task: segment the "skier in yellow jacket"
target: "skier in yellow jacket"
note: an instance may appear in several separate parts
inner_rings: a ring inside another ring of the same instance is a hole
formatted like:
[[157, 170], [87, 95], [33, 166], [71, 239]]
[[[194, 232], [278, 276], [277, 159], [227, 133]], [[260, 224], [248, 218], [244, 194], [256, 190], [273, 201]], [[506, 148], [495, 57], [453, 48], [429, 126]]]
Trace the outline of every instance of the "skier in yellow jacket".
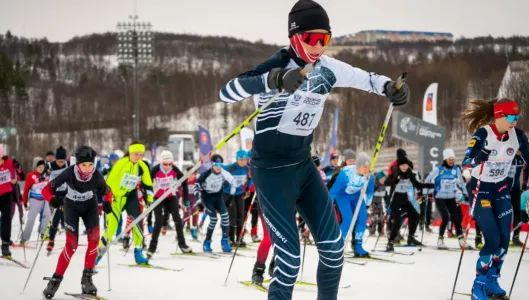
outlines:
[[[114, 164], [107, 178], [106, 183], [110, 188], [114, 197], [111, 205], [104, 202], [104, 206], [111, 206], [103, 209], [107, 215], [107, 232], [103, 234], [99, 246], [99, 253], [96, 263], [99, 262], [105, 253], [107, 243], [112, 241], [112, 238], [117, 230], [119, 219], [124, 209], [133, 220], [141, 214], [137, 188], [140, 181], [143, 188], [146, 192], [145, 200], [147, 205], [153, 202], [153, 186], [149, 168], [146, 163], [142, 160], [145, 150], [145, 146], [138, 142], [133, 142], [129, 147], [128, 152]], [[143, 234], [140, 227], [137, 225], [133, 227], [133, 240], [135, 247], [134, 255], [137, 264], [148, 264], [148, 259], [143, 253]]]

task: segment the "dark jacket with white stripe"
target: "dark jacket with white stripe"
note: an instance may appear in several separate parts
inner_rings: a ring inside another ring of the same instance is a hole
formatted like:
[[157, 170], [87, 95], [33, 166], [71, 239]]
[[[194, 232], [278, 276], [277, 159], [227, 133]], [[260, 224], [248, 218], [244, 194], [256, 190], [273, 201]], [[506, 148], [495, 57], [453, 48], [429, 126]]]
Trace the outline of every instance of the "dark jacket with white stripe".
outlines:
[[[333, 87], [346, 87], [355, 88], [374, 93], [384, 95], [385, 84], [391, 80], [387, 77], [367, 72], [325, 55], [315, 64], [313, 71], [307, 75], [307, 79], [294, 94], [283, 93], [257, 117], [252, 152], [252, 164], [259, 168], [271, 168], [296, 164], [306, 159], [310, 159], [310, 147], [313, 137], [313, 131], [317, 126], [321, 118], [325, 102]], [[276, 94], [278, 90], [270, 90], [267, 83], [268, 72], [274, 68], [301, 68], [305, 64], [298, 59], [287, 49], [282, 49], [267, 60], [249, 71], [230, 81], [220, 91], [221, 100], [228, 103], [235, 103], [251, 96], [258, 109]]]

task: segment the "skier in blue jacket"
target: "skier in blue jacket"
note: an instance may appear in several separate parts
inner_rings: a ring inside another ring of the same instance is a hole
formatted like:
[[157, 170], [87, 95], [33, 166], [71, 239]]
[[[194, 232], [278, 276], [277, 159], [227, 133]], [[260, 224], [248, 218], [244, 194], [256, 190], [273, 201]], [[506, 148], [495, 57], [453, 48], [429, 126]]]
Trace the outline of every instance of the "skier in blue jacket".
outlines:
[[226, 185], [223, 190], [223, 194], [224, 200], [228, 209], [230, 220], [230, 231], [229, 229], [230, 245], [233, 246], [246, 247], [246, 243], [244, 242], [243, 237], [239, 236], [244, 223], [245, 213], [244, 189], [242, 185], [246, 185], [248, 191], [251, 185], [251, 180], [249, 175], [248, 156], [248, 152], [241, 149], [236, 152], [236, 162], [232, 164], [223, 166], [223, 168], [233, 176], [237, 186], [234, 190], [230, 184]]
[[354, 237], [355, 241], [353, 250], [356, 257], [369, 257], [369, 253], [363, 249], [362, 245], [364, 233], [366, 229], [367, 217], [367, 208], [371, 203], [374, 193], [374, 177], [369, 173], [370, 161], [368, 155], [364, 153], [360, 153], [357, 157], [356, 165], [346, 166], [340, 170], [335, 182], [330, 191], [331, 196], [337, 207], [337, 213], [339, 217], [340, 228], [343, 239], [347, 238], [347, 234], [352, 222], [353, 216], [358, 203], [363, 186], [367, 183], [367, 188], [365, 197], [362, 201], [356, 224]]

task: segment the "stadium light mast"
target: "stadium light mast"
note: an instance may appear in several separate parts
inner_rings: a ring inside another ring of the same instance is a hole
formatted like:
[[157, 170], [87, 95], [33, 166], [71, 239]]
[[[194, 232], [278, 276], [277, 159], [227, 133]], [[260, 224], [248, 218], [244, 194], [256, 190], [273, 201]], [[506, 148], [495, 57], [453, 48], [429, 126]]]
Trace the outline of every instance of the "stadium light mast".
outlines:
[[134, 112], [132, 116], [133, 120], [133, 138], [140, 141], [140, 109], [139, 100], [138, 77], [138, 67], [152, 64], [154, 56], [154, 48], [152, 26], [150, 22], [138, 22], [138, 15], [131, 15], [128, 22], [118, 22], [116, 27], [117, 31], [118, 47], [118, 62], [123, 65], [131, 66], [133, 69], [133, 81]]

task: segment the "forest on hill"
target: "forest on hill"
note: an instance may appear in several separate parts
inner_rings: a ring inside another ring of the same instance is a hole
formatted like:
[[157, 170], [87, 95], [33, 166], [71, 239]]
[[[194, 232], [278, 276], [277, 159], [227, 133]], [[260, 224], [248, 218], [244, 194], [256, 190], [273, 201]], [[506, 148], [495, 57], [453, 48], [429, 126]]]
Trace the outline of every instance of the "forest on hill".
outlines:
[[[27, 39], [7, 33], [0, 35], [0, 127], [16, 128], [18, 134], [3, 141], [17, 156], [27, 160], [61, 144], [71, 149], [82, 143], [91, 143], [95, 148], [122, 147], [132, 137], [133, 89], [131, 67], [119, 65], [117, 59], [117, 40], [115, 34], [95, 34], [74, 38], [64, 43], [55, 43], [42, 39]], [[446, 127], [447, 140], [457, 140], [467, 136], [458, 117], [469, 99], [488, 99], [496, 97], [509, 62], [529, 60], [529, 39], [522, 37], [500, 38], [485, 37], [438, 43], [378, 43], [374, 48], [352, 51], [345, 49], [334, 56], [339, 59], [363, 69], [396, 78], [403, 72], [408, 72], [408, 83], [411, 90], [412, 102], [400, 109], [420, 118], [423, 94], [430, 83], [438, 82], [439, 125]], [[193, 108], [199, 108], [202, 116], [193, 126], [197, 126], [205, 116], [210, 105], [218, 101], [218, 91], [227, 81], [272, 55], [281, 46], [250, 42], [228, 37], [197, 36], [167, 33], [155, 33], [155, 56], [153, 65], [139, 68], [139, 91], [142, 140], [147, 144], [166, 139], [166, 121]], [[342, 88], [334, 90], [320, 125], [315, 132], [315, 147], [322, 150], [328, 142], [334, 107], [340, 107], [339, 148], [367, 149], [374, 146], [388, 106], [386, 99], [360, 91]], [[231, 131], [227, 124], [231, 122], [240, 123], [254, 108], [250, 100], [225, 109], [217, 116], [224, 125], [219, 135]], [[522, 111], [529, 111], [529, 77], [528, 72], [510, 83], [508, 96], [519, 100]], [[522, 119], [519, 126], [529, 130], [529, 121]], [[387, 145], [394, 145], [400, 141], [388, 138]], [[152, 119], [161, 120], [154, 125]]]

